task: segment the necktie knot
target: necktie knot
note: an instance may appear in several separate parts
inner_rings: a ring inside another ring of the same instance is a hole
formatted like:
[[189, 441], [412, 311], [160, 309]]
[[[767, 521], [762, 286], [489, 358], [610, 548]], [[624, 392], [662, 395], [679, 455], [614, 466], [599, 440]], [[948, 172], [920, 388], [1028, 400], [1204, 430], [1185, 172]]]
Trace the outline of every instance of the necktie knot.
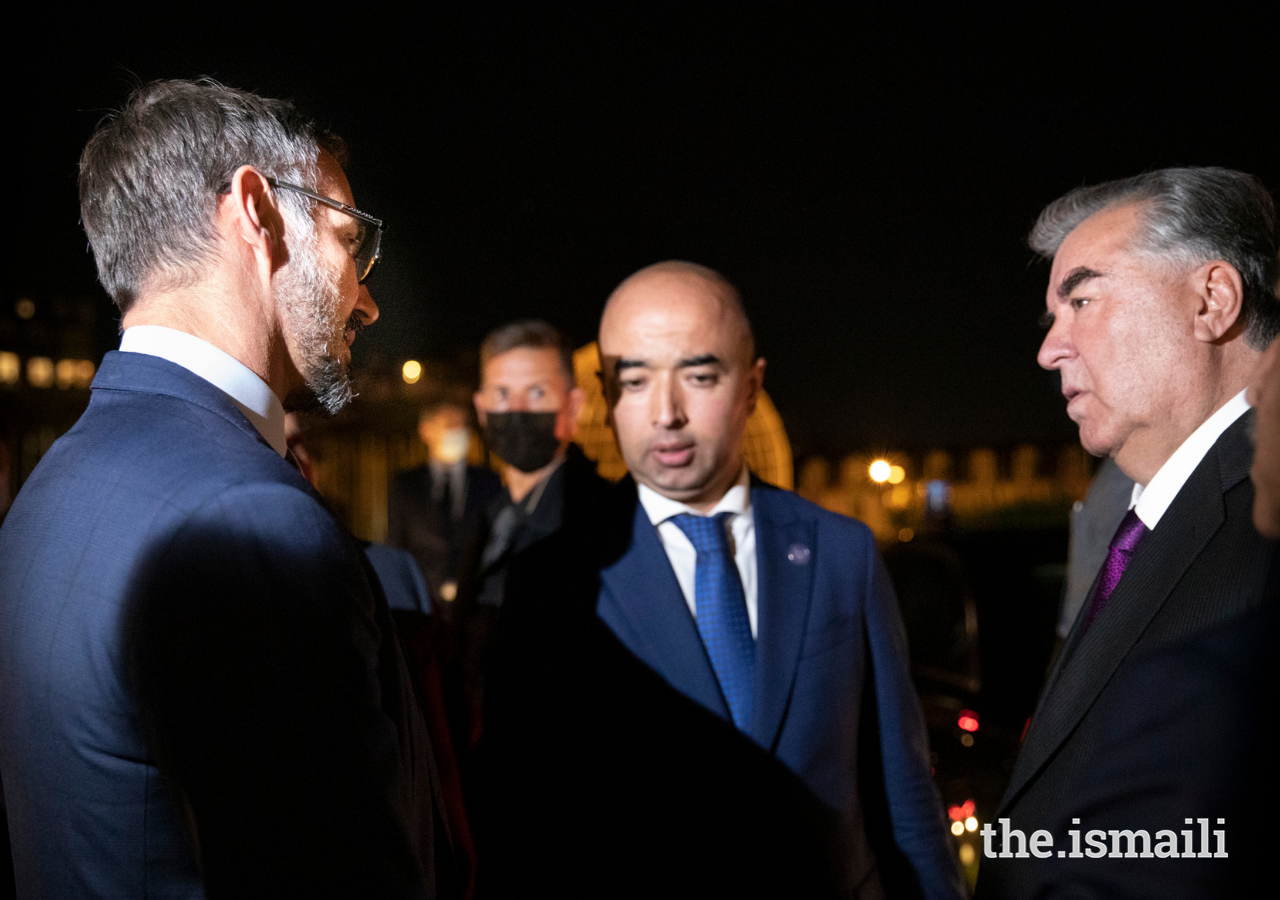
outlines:
[[734, 514], [724, 511], [714, 516], [700, 516], [688, 513], [682, 513], [672, 517], [671, 521], [686, 535], [701, 558], [706, 553], [725, 553], [729, 547], [726, 532], [726, 520]]
[[1090, 626], [1101, 612], [1118, 584], [1139, 544], [1150, 531], [1132, 508], [1122, 520], [1111, 541], [1107, 557], [1100, 572], [1096, 591], [1087, 609], [1085, 627]]
[[1110, 548], [1114, 549], [1120, 552], [1131, 554], [1136, 548], [1141, 540], [1149, 530], [1133, 509], [1130, 509], [1122, 520], [1110, 544]]

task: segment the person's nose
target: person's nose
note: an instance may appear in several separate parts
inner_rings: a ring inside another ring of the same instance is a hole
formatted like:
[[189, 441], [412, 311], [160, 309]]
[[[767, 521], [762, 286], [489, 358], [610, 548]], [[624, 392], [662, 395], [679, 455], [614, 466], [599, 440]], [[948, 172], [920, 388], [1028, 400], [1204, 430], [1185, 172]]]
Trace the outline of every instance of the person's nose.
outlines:
[[662, 374], [656, 380], [653, 402], [653, 421], [656, 426], [666, 429], [677, 429], [683, 427], [687, 421], [683, 405], [683, 395], [678, 377], [673, 374]]
[[379, 310], [377, 304], [373, 299], [367, 286], [360, 284], [355, 309], [362, 314], [364, 323], [367, 326], [373, 324], [379, 318]]
[[1042, 368], [1051, 370], [1060, 368], [1063, 363], [1076, 353], [1071, 339], [1070, 326], [1067, 316], [1058, 315], [1041, 345], [1037, 357], [1037, 361]]

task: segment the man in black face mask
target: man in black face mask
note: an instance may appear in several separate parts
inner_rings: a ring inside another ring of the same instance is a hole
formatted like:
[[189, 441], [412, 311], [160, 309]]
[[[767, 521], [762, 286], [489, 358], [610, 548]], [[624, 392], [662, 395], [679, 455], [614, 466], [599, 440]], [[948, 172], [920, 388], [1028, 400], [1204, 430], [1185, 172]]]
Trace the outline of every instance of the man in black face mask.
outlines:
[[608, 485], [572, 440], [585, 397], [574, 378], [571, 343], [563, 332], [542, 320], [524, 320], [505, 325], [491, 332], [480, 347], [481, 384], [473, 399], [488, 447], [503, 461], [506, 488], [489, 507], [487, 536], [463, 562], [459, 586], [460, 613], [466, 617], [464, 640], [464, 687], [469, 710], [466, 734], [472, 746], [480, 734], [479, 712], [489, 634], [503, 601], [507, 566], [516, 554], [559, 529], [566, 520], [592, 505]]

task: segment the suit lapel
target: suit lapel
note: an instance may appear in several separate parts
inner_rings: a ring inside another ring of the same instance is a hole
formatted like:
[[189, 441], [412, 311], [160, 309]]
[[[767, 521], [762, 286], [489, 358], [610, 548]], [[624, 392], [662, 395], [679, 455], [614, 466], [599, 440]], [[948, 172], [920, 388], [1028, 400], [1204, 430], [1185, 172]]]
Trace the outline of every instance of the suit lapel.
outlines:
[[1001, 809], [1006, 809], [1074, 730], [1197, 556], [1226, 520], [1223, 493], [1248, 473], [1238, 465], [1235, 443], [1245, 439], [1243, 418], [1229, 429], [1192, 474], [1155, 529], [1144, 540], [1108, 602], [1105, 613], [1085, 632], [1078, 618], [1063, 653], [1050, 678], [1018, 758]]
[[635, 509], [631, 518], [631, 541], [623, 554], [601, 570], [602, 588], [597, 605], [597, 613], [631, 652], [683, 694], [726, 719], [730, 718], [729, 711], [678, 582], [657, 533], [631, 489], [629, 497]]
[[758, 619], [756, 657], [756, 700], [751, 735], [760, 746], [772, 750], [781, 731], [795, 678], [812, 592], [816, 532], [813, 522], [798, 518], [778, 500], [786, 496], [780, 491], [753, 483], [751, 494], [755, 530], [758, 579]]

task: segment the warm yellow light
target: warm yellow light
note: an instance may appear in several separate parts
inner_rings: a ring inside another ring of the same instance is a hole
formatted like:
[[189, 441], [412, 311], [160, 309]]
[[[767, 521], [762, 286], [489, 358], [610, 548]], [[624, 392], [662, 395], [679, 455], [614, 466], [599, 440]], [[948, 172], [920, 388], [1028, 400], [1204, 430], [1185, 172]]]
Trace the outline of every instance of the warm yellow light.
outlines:
[[414, 384], [419, 381], [422, 375], [422, 366], [417, 360], [407, 360], [402, 367], [402, 376], [404, 381], [409, 384]]
[[55, 368], [57, 384], [59, 388], [64, 390], [69, 389], [75, 385], [78, 378], [78, 372], [79, 368], [77, 360], [69, 359], [63, 359], [58, 361]]
[[954, 836], [958, 836], [963, 835], [965, 828], [963, 822], [959, 821], [954, 821], [951, 825], [951, 830]]
[[0, 351], [0, 383], [7, 384], [15, 384], [19, 381], [21, 374], [21, 360], [17, 354], [7, 351]]
[[886, 460], [881, 459], [877, 459], [869, 466], [869, 474], [871, 479], [878, 483], [883, 483], [890, 478], [892, 468]]
[[963, 866], [970, 866], [974, 861], [976, 857], [976, 853], [974, 848], [971, 844], [965, 843], [959, 847], [959, 859]]
[[972, 832], [977, 830], [978, 824], [976, 817], [970, 816], [964, 820], [964, 826], [966, 830]]
[[36, 309], [34, 302], [27, 298], [23, 298], [18, 300], [15, 306], [15, 312], [22, 320], [29, 320], [34, 316]]
[[27, 378], [30, 385], [37, 388], [51, 388], [54, 382], [55, 367], [53, 361], [46, 357], [31, 357], [27, 363]]
[[889, 469], [888, 480], [890, 484], [896, 485], [902, 482], [905, 478], [905, 471], [902, 466], [894, 465]]
[[58, 361], [55, 367], [55, 371], [57, 386], [61, 389], [82, 388], [87, 389], [91, 386], [95, 372], [94, 362], [87, 360], [64, 359]]
[[914, 530], [908, 527], [903, 527], [900, 531], [898, 536], [900, 541], [904, 543], [909, 542], [915, 537]]

